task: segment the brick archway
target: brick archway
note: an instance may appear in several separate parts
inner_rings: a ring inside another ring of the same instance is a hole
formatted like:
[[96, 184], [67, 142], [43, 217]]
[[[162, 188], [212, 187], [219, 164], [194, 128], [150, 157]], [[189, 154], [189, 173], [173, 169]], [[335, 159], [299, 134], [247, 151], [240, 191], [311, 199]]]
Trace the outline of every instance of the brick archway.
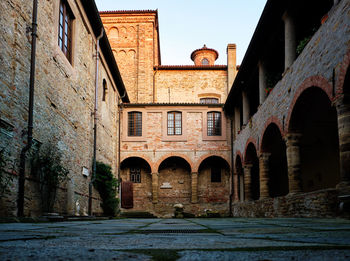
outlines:
[[[309, 88], [314, 87], [319, 88], [325, 92], [330, 100], [331, 102], [333, 97], [332, 92], [332, 86], [327, 80], [327, 79], [322, 76], [316, 75], [317, 76], [312, 76], [306, 79], [298, 88], [290, 105], [289, 104], [288, 115], [285, 124], [285, 129], [287, 133], [290, 127], [290, 122], [293, 110], [298, 99], [304, 91], [308, 89]], [[345, 80], [345, 75], [344, 78]]]
[[241, 162], [243, 162], [243, 157], [242, 153], [238, 150], [238, 152], [237, 150], [234, 158], [234, 166], [236, 167], [237, 158], [239, 157]]
[[[167, 154], [162, 157], [156, 162], [154, 166], [154, 170], [155, 172], [159, 172], [159, 168], [162, 162], [171, 157], [176, 157], [181, 158], [186, 161], [189, 165], [191, 170], [189, 171], [192, 172], [194, 168], [194, 165], [191, 159], [185, 155], [184, 154], [170, 153], [172, 154]], [[153, 172], [153, 169], [152, 170]]]
[[200, 166], [202, 162], [208, 158], [213, 156], [218, 157], [226, 161], [226, 162], [230, 169], [231, 167], [230, 160], [226, 157], [222, 155], [212, 154], [205, 154], [207, 155], [203, 155], [200, 159], [197, 160], [197, 164], [194, 165], [193, 172], [198, 172]]
[[135, 155], [130, 155], [122, 157], [120, 161], [120, 167], [124, 161], [131, 158], [139, 158], [145, 161], [149, 166], [151, 170], [151, 172], [154, 172], [154, 166], [153, 162], [143, 155], [139, 154], [133, 154]]
[[[258, 155], [259, 153], [257, 143], [255, 139], [251, 137], [246, 141], [246, 143], [244, 153], [244, 158], [246, 161], [247, 151], [248, 146], [250, 143], [254, 146], [257, 153]], [[266, 127], [265, 128], [266, 130]]]
[[[283, 129], [283, 125], [279, 119], [275, 116], [270, 116], [266, 121], [263, 130], [260, 135], [259, 137], [260, 140], [259, 147], [257, 146], [255, 147], [259, 149], [259, 152], [263, 151], [262, 148], [262, 143], [263, 137], [265, 133], [267, 128], [272, 124], [275, 124], [278, 128], [280, 132], [282, 137], [283, 137], [285, 133]], [[248, 143], [247, 144], [248, 146]], [[258, 150], [257, 151], [258, 153]]]

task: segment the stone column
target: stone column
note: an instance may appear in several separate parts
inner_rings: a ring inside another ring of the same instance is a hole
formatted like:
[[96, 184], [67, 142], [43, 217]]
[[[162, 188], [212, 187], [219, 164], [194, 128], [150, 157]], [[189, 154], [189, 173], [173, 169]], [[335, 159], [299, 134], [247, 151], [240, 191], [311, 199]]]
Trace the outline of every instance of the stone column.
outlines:
[[234, 201], [237, 202], [239, 201], [239, 197], [238, 190], [239, 186], [238, 181], [238, 173], [236, 173], [238, 172], [234, 173]]
[[191, 197], [191, 203], [198, 203], [198, 172], [192, 172], [191, 175], [191, 188], [192, 192]]
[[300, 142], [302, 135], [303, 134], [297, 133], [288, 133], [286, 136], [287, 155], [288, 173], [289, 194], [293, 194], [301, 192], [301, 183], [300, 179], [301, 177], [301, 173], [300, 148]]
[[258, 65], [259, 71], [259, 103], [261, 104], [265, 101], [266, 97], [266, 87], [267, 89], [266, 74], [265, 67], [262, 61], [259, 61]]
[[252, 199], [251, 186], [251, 172], [253, 165], [254, 164], [245, 164], [243, 168], [244, 168], [244, 183], [245, 199], [246, 201], [250, 201]]
[[334, 5], [337, 5], [339, 2], [339, 0], [334, 0]]
[[342, 187], [350, 185], [350, 95], [343, 95], [336, 100], [336, 105], [338, 121], [339, 148], [340, 156], [340, 182], [337, 187]]
[[152, 173], [152, 201], [153, 203], [157, 203], [158, 201], [158, 188], [159, 184], [157, 183], [159, 183], [158, 179], [159, 177], [159, 173]]
[[234, 136], [235, 138], [240, 130], [241, 125], [240, 118], [240, 109], [239, 107], [235, 107], [234, 110], [234, 126], [235, 124], [234, 128], [235, 134]]
[[248, 123], [249, 119], [250, 112], [249, 109], [250, 108], [249, 105], [249, 101], [247, 93], [244, 90], [242, 93], [243, 110], [243, 125], [246, 125]]
[[286, 152], [288, 168], [289, 191], [289, 194], [293, 194], [301, 192], [301, 167], [300, 146], [300, 142], [302, 135], [303, 134], [297, 133], [288, 133], [285, 138], [286, 142]]
[[262, 153], [261, 154], [259, 158], [259, 167], [260, 187], [260, 199], [267, 198], [269, 197], [269, 190], [268, 186], [269, 176], [269, 159], [271, 155], [271, 153], [264, 153], [266, 152]]
[[289, 12], [285, 12], [282, 17], [285, 27], [285, 70], [290, 67], [293, 63], [296, 57], [296, 39], [295, 26], [293, 18]]

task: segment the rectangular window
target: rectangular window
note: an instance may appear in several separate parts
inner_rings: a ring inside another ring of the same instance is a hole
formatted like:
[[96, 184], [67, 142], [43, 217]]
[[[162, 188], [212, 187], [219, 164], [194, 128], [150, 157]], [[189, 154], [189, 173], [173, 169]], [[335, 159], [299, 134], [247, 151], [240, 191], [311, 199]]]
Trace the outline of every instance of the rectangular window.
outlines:
[[180, 112], [168, 112], [167, 117], [168, 117], [167, 132], [168, 135], [182, 135], [182, 113]]
[[142, 113], [140, 112], [128, 112], [128, 136], [142, 136]]
[[208, 112], [207, 117], [207, 135], [210, 136], [221, 136], [221, 113], [219, 112]]
[[221, 169], [216, 167], [212, 167], [214, 168], [211, 168], [211, 182], [221, 182]]
[[60, 0], [59, 17], [58, 38], [58, 44], [60, 48], [63, 52], [69, 61], [71, 62], [72, 40], [72, 22], [73, 18], [72, 13], [69, 8], [65, 0]]
[[218, 98], [200, 98], [200, 103], [203, 104], [218, 104]]
[[130, 181], [134, 183], [141, 183], [141, 169], [139, 168], [131, 168], [130, 171]]

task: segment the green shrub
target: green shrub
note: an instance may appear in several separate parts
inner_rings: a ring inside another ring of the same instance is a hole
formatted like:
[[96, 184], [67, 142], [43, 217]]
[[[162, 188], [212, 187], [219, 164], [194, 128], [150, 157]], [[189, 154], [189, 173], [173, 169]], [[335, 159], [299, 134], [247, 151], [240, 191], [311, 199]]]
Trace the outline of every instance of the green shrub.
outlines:
[[117, 188], [119, 184], [117, 179], [113, 175], [111, 171], [111, 166], [108, 165], [101, 162], [96, 162], [96, 175], [95, 179], [93, 183], [94, 186], [98, 191], [102, 200], [101, 206], [103, 210], [105, 215], [110, 216], [116, 216], [118, 212], [119, 201], [116, 197], [117, 193]]
[[56, 191], [59, 184], [64, 181], [67, 177], [69, 172], [66, 168], [62, 166], [61, 159], [61, 154], [55, 145], [49, 143], [43, 146], [32, 158], [32, 175], [38, 179], [39, 183], [39, 189], [41, 194], [42, 204], [42, 210], [45, 212], [52, 212], [56, 196]]
[[9, 165], [14, 165], [14, 162], [10, 160], [9, 156], [8, 155], [5, 151], [5, 149], [1, 149], [0, 152], [0, 196], [3, 196], [5, 192], [9, 192], [8, 185], [12, 182], [13, 178], [13, 176], [12, 175], [8, 173], [8, 169], [7, 169]]

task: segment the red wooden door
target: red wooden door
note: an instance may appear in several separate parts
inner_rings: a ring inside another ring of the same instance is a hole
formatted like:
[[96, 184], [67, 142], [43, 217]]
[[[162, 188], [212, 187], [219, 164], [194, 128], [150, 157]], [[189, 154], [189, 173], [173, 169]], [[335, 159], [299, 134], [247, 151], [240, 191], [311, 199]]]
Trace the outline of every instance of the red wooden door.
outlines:
[[121, 197], [121, 207], [126, 209], [133, 208], [133, 183], [129, 181], [124, 181], [122, 182]]

